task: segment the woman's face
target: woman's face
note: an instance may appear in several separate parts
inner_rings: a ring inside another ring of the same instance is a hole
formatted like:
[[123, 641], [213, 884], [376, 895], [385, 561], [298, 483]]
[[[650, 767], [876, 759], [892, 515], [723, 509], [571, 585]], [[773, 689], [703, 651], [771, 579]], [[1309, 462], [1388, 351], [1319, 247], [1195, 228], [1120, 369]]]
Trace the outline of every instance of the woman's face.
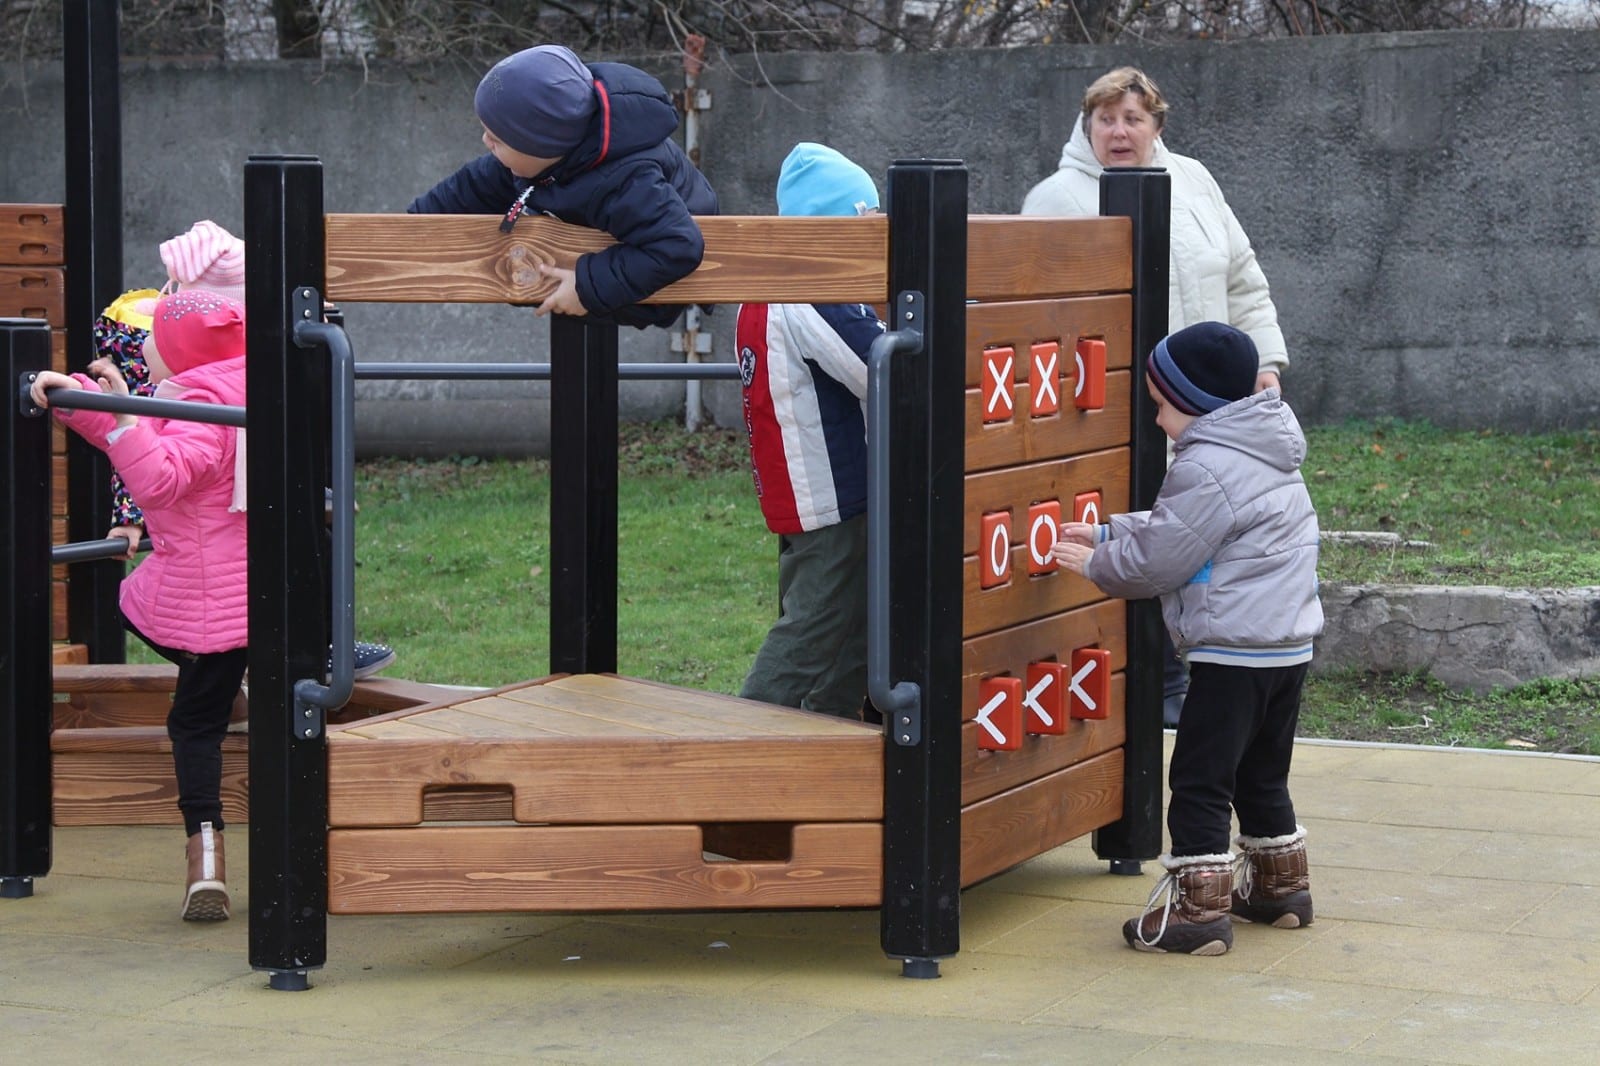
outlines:
[[1102, 166], [1149, 166], [1152, 160], [1154, 143], [1160, 131], [1156, 118], [1148, 111], [1142, 94], [1130, 90], [1117, 101], [1100, 105], [1089, 115], [1089, 134], [1092, 151]]

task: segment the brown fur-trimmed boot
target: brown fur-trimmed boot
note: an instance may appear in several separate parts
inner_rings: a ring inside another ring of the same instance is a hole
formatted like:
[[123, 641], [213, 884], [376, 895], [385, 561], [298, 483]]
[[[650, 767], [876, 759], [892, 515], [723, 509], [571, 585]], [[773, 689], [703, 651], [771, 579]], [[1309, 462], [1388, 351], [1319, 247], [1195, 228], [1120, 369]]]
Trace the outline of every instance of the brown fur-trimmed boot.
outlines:
[[1155, 887], [1140, 918], [1128, 920], [1122, 928], [1125, 939], [1133, 949], [1149, 952], [1178, 953], [1209, 956], [1224, 954], [1231, 948], [1233, 938], [1230, 915], [1233, 857], [1228, 854], [1176, 857], [1162, 855], [1160, 861], [1168, 872]]
[[188, 837], [186, 849], [187, 865], [187, 885], [181, 913], [183, 919], [189, 921], [220, 921], [230, 918], [230, 902], [225, 882], [225, 866], [222, 834], [209, 821], [201, 823], [200, 831]]
[[1313, 911], [1304, 828], [1297, 825], [1293, 833], [1274, 837], [1237, 836], [1234, 841], [1242, 850], [1236, 861], [1236, 873], [1232, 904], [1233, 916], [1247, 922], [1266, 924], [1279, 928], [1299, 928], [1313, 923]]

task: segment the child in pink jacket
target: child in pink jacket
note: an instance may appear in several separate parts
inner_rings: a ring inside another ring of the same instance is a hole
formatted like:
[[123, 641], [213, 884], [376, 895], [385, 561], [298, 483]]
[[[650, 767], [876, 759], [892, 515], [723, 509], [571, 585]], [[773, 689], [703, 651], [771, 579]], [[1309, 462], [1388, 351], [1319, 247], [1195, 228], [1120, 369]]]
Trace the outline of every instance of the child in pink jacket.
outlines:
[[[231, 708], [247, 666], [247, 564], [243, 433], [234, 427], [94, 411], [57, 409], [55, 417], [107, 454], [146, 514], [153, 545], [152, 554], [122, 582], [119, 603], [128, 629], [180, 669], [167, 724], [188, 840], [186, 889], [181, 914], [185, 920], [221, 920], [229, 917], [222, 838], [221, 748]], [[144, 353], [157, 398], [243, 406], [246, 388], [244, 310], [239, 301], [205, 290], [183, 290], [158, 299]], [[127, 395], [127, 384], [109, 359], [96, 359], [88, 368], [94, 376], [41, 373], [30, 390], [35, 402], [45, 407], [49, 388], [88, 389]]]

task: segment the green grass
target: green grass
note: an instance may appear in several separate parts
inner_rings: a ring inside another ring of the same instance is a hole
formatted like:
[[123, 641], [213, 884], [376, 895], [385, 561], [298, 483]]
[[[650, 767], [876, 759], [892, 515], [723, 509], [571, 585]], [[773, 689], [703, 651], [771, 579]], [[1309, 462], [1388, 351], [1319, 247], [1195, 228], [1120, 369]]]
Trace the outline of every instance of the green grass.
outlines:
[[1489, 431], [1450, 431], [1418, 423], [1372, 422], [1310, 428], [1304, 474], [1324, 530], [1386, 532], [1419, 546], [1365, 546], [1325, 543], [1320, 568], [1324, 581], [1567, 588], [1600, 583], [1600, 431], [1575, 431], [1533, 436]]

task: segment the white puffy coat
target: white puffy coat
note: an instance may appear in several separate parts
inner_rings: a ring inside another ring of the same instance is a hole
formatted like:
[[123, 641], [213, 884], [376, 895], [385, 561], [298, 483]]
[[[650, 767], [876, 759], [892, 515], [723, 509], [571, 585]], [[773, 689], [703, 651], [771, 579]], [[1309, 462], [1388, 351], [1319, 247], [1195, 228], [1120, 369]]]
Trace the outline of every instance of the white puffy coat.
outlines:
[[[1158, 137], [1151, 165], [1167, 169], [1172, 181], [1171, 248], [1169, 296], [1169, 333], [1202, 321], [1225, 322], [1249, 334], [1258, 349], [1261, 369], [1281, 372], [1289, 360], [1267, 282], [1248, 239], [1211, 174], [1199, 161], [1168, 151]], [[1053, 216], [1095, 214], [1099, 212], [1099, 178], [1104, 168], [1095, 157], [1080, 118], [1074, 121], [1073, 134], [1063, 149], [1058, 171], [1032, 188], [1023, 202], [1021, 214]]]

